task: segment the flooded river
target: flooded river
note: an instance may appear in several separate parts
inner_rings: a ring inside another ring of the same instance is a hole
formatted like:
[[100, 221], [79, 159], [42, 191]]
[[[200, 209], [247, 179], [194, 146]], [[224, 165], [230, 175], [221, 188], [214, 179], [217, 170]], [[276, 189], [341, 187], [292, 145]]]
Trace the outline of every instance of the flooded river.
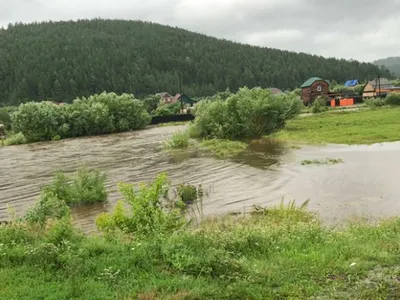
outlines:
[[[34, 202], [42, 185], [50, 182], [55, 171], [60, 170], [69, 173], [84, 165], [104, 171], [108, 175], [109, 204], [81, 207], [74, 210], [74, 218], [77, 225], [85, 230], [92, 230], [94, 226], [94, 219], [100, 212], [111, 209], [120, 196], [116, 189], [116, 183], [120, 181], [135, 183], [152, 180], [160, 171], [166, 171], [174, 184], [183, 183], [202, 184], [208, 195], [204, 201], [204, 214], [219, 214], [234, 211], [248, 211], [253, 204], [265, 206], [295, 199], [298, 204], [310, 198], [309, 209], [318, 212], [323, 220], [330, 222], [343, 220], [356, 216], [378, 217], [400, 215], [400, 184], [398, 178], [400, 174], [400, 143], [377, 144], [369, 146], [306, 146], [299, 149], [289, 149], [275, 143], [269, 144], [252, 144], [250, 150], [234, 160], [219, 160], [203, 153], [172, 155], [161, 151], [162, 142], [176, 131], [183, 130], [182, 125], [173, 127], [160, 127], [116, 135], [66, 140], [62, 141], [0, 148], [0, 220], [8, 219], [8, 206], [14, 207], [18, 215], [23, 215]], [[301, 160], [333, 158], [342, 159], [344, 163], [333, 165], [302, 165]]]

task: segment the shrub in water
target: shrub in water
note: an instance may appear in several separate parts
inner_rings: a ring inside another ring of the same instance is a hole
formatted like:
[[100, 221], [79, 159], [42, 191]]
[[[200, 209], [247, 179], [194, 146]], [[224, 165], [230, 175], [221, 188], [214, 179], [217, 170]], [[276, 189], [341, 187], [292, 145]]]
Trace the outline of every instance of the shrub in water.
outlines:
[[49, 102], [34, 103], [33, 102], [20, 105], [17, 111], [12, 115], [13, 131], [23, 133], [29, 142], [51, 140], [55, 137], [64, 138], [111, 133], [143, 128], [150, 122], [150, 117], [141, 101], [135, 99], [133, 95], [126, 94], [118, 95], [114, 93], [104, 93], [91, 96], [88, 98], [77, 99], [71, 104], [67, 104], [62, 106]]
[[189, 145], [189, 134], [185, 132], [178, 132], [174, 134], [173, 134], [171, 138], [165, 142], [164, 146], [168, 149], [180, 149], [187, 148]]
[[390, 105], [400, 105], [400, 93], [390, 93], [386, 98], [386, 103]]
[[241, 88], [237, 93], [231, 96], [225, 101], [201, 101], [196, 108], [196, 118], [190, 133], [197, 137], [225, 138], [229, 139], [251, 137], [257, 137], [271, 133], [283, 127], [286, 120], [292, 118], [300, 111], [301, 103], [298, 97], [294, 93], [278, 95], [273, 95], [268, 89], [255, 88], [251, 89], [245, 88]]
[[41, 193], [37, 202], [33, 208], [28, 211], [26, 218], [29, 221], [44, 224], [47, 219], [59, 219], [69, 214], [69, 210], [68, 206], [82, 204], [89, 204], [107, 201], [107, 194], [105, 186], [106, 177], [98, 171], [90, 171], [85, 168], [80, 168], [73, 177], [69, 177], [61, 172], [57, 173], [52, 183], [42, 188]]
[[10, 145], [19, 145], [28, 143], [26, 138], [22, 132], [19, 132], [19, 133], [8, 136], [7, 140], [7, 144]]
[[128, 232], [134, 233], [138, 235], [154, 235], [172, 231], [182, 227], [185, 223], [185, 220], [178, 209], [174, 207], [169, 207], [162, 202], [162, 198], [165, 197], [168, 191], [168, 182], [166, 174], [160, 174], [151, 184], [142, 184], [136, 187], [130, 184], [120, 183], [119, 188], [123, 196], [125, 201], [130, 207], [130, 213], [125, 212], [122, 201], [116, 208], [112, 214], [104, 213], [97, 218], [96, 223], [99, 229], [103, 231], [108, 231], [118, 229]]

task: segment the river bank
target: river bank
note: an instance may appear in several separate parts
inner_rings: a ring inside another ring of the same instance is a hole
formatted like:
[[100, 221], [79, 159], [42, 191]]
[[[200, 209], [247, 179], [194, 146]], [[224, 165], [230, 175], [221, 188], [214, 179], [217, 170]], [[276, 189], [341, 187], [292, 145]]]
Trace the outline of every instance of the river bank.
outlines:
[[65, 220], [51, 223], [43, 229], [19, 223], [8, 226], [0, 226], [0, 298], [5, 299], [205, 299], [383, 299], [397, 299], [400, 295], [399, 284], [397, 278], [399, 274], [398, 259], [400, 252], [398, 245], [400, 234], [400, 219], [383, 221], [379, 224], [371, 225], [361, 222], [343, 225], [339, 228], [329, 228], [321, 225], [317, 218], [303, 208], [292, 206], [279, 206], [265, 210], [259, 208], [256, 214], [240, 217], [229, 216], [204, 220], [200, 226], [187, 228], [174, 233], [144, 237], [115, 232], [111, 235], [101, 236], [82, 236]]

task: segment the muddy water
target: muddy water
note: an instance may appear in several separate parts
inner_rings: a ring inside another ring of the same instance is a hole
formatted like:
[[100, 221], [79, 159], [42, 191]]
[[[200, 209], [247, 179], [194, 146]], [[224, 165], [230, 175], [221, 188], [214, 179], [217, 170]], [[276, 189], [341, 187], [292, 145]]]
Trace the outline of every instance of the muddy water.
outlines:
[[[74, 210], [75, 223], [88, 232], [94, 228], [94, 219], [101, 212], [111, 209], [120, 196], [115, 187], [118, 181], [135, 182], [151, 180], [159, 172], [166, 171], [174, 184], [184, 182], [194, 184], [202, 184], [209, 194], [204, 201], [204, 214], [218, 214], [233, 211], [248, 211], [253, 204], [265, 206], [295, 199], [298, 204], [310, 198], [309, 209], [318, 212], [325, 221], [339, 221], [355, 216], [387, 216], [400, 215], [400, 143], [379, 144], [368, 146], [345, 146], [303, 147], [299, 149], [289, 149], [276, 143], [251, 144], [250, 150], [234, 160], [218, 160], [203, 153], [195, 153], [171, 155], [160, 150], [161, 142], [175, 132], [184, 129], [182, 126], [153, 128], [136, 132], [107, 136], [66, 140], [57, 142], [0, 148], [0, 220], [7, 219], [9, 214], [7, 207], [12, 206], [20, 216], [33, 204], [41, 186], [51, 181], [52, 175], [55, 171], [73, 172], [80, 166], [84, 165], [104, 171], [108, 176], [109, 203], [105, 205], [86, 206]], [[325, 158], [341, 158], [345, 163], [334, 165], [300, 165], [303, 159], [323, 159]]]

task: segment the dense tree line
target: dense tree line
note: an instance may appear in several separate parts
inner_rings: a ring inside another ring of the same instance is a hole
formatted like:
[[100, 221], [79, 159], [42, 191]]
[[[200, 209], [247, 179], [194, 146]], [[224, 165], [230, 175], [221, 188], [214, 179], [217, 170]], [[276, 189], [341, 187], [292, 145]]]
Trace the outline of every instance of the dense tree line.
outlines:
[[[18, 104], [30, 100], [39, 101], [43, 99], [70, 102], [75, 98], [106, 91], [119, 93], [133, 93], [136, 97], [166, 91], [173, 93], [180, 92], [180, 81], [184, 92], [195, 97], [211, 95], [229, 88], [232, 92], [243, 86], [277, 87], [283, 89], [291, 89], [300, 85], [311, 76], [318, 76], [340, 82], [354, 78], [365, 80], [374, 78], [380, 68], [372, 64], [341, 60], [305, 54], [251, 46], [214, 38], [180, 29], [146, 22], [96, 19], [64, 22], [53, 22], [9, 25], [7, 29], [0, 29], [0, 105]], [[388, 70], [381, 69], [381, 76], [391, 77]]]

